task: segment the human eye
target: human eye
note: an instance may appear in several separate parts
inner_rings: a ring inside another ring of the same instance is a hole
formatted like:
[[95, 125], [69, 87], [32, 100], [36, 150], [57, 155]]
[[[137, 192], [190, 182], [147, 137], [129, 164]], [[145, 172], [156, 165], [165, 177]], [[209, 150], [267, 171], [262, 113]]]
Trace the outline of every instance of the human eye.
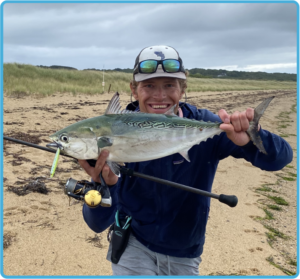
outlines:
[[152, 84], [148, 83], [150, 84], [145, 84], [144, 87], [148, 88], [152, 88], [153, 86], [153, 84]]
[[167, 86], [166, 87], [170, 88], [175, 86], [174, 85], [173, 83], [169, 83], [165, 85]]

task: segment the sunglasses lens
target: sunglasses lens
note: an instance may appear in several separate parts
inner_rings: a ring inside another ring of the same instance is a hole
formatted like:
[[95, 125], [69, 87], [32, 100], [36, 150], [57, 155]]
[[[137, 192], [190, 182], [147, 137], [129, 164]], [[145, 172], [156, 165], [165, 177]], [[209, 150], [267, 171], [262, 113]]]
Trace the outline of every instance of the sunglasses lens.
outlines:
[[178, 72], [180, 68], [180, 62], [176, 60], [170, 59], [169, 60], [165, 60], [163, 61], [163, 65], [165, 69], [165, 71], [171, 73]]
[[157, 61], [149, 60], [147, 60], [140, 63], [140, 71], [143, 73], [154, 73], [156, 70], [157, 65]]

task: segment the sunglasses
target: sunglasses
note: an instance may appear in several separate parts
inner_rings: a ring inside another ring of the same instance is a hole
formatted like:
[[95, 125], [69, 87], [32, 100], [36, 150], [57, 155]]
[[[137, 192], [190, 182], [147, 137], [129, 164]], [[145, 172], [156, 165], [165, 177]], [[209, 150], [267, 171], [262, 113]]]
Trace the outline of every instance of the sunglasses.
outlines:
[[183, 71], [181, 66], [181, 62], [175, 59], [168, 59], [164, 60], [159, 60], [161, 61], [153, 60], [146, 60], [139, 63], [138, 68], [135, 69], [134, 74], [138, 73], [143, 73], [148, 74], [155, 73], [157, 69], [159, 64], [161, 64], [164, 71], [164, 72], [171, 73], [181, 72]]

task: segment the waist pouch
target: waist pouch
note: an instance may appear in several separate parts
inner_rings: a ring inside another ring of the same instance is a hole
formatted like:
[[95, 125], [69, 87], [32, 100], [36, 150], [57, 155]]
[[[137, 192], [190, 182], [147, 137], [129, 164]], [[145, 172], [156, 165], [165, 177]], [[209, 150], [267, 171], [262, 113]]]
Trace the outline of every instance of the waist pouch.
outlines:
[[121, 257], [127, 246], [131, 230], [130, 223], [132, 218], [127, 216], [125, 220], [119, 221], [118, 218], [118, 212], [117, 210], [116, 216], [116, 220], [112, 227], [111, 243], [112, 247], [111, 259], [112, 263], [117, 264], [119, 261]]

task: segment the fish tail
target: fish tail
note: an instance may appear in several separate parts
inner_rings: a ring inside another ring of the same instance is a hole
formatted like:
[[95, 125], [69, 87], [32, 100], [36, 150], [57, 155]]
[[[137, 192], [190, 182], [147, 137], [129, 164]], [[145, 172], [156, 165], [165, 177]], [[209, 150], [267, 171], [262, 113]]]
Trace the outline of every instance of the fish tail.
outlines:
[[274, 96], [273, 96], [266, 99], [260, 104], [255, 108], [254, 113], [254, 118], [250, 123], [250, 125], [247, 131], [248, 134], [254, 145], [256, 145], [260, 152], [267, 155], [267, 153], [263, 145], [263, 143], [258, 131], [258, 127], [259, 121], [261, 117], [271, 101], [273, 100]]

